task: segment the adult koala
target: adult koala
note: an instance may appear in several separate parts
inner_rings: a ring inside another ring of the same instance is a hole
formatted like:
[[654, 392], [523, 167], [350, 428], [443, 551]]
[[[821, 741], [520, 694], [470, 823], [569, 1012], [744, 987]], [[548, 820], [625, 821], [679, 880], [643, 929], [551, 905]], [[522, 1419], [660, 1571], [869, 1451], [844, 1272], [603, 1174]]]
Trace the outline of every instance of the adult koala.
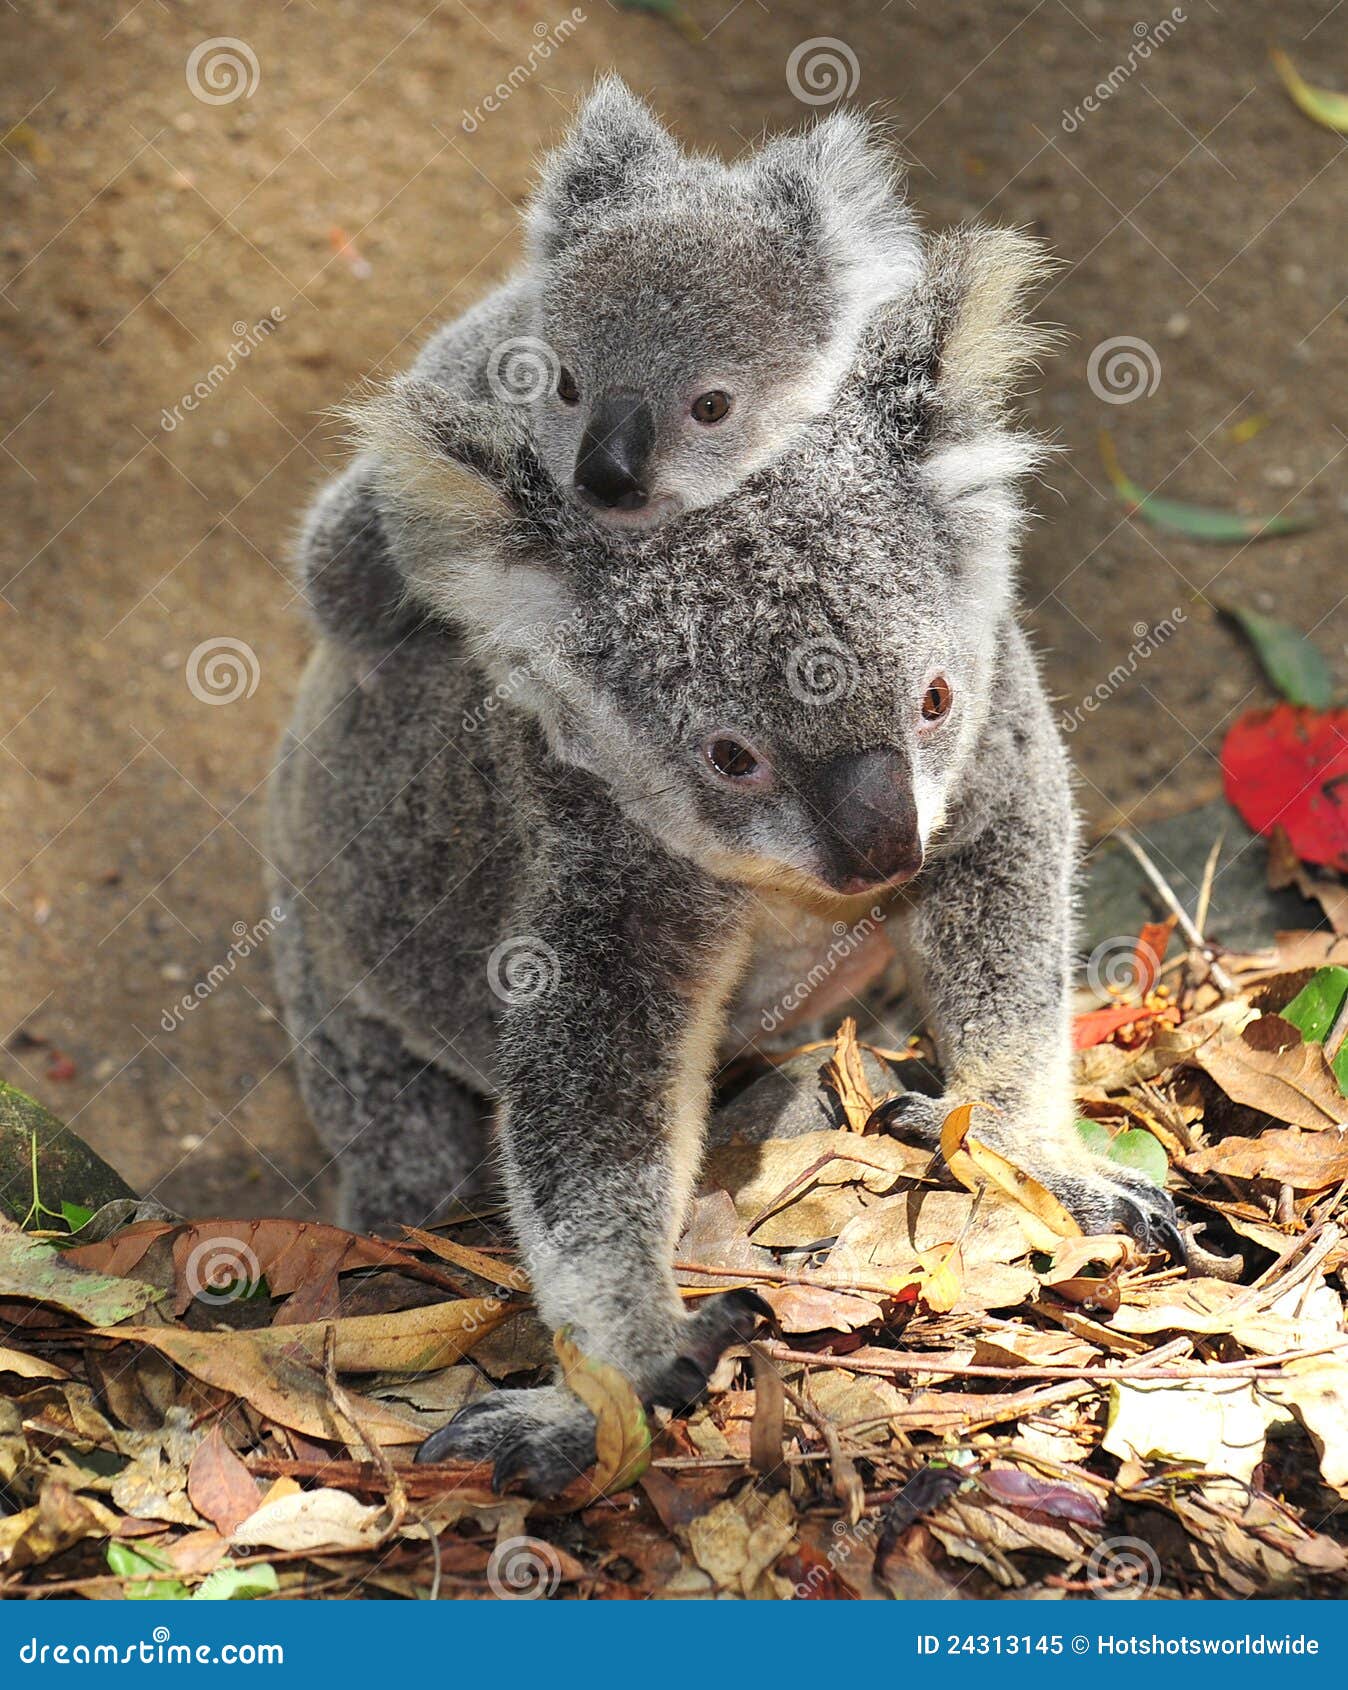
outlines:
[[[1013, 604], [1013, 558], [1021, 514], [1014, 486], [1039, 453], [1003, 419], [1008, 388], [1037, 345], [1018, 308], [1037, 256], [1017, 234], [965, 230], [930, 242], [922, 282], [869, 329], [834, 405], [794, 449], [724, 501], [622, 542], [556, 489], [512, 407], [472, 407], [421, 381], [402, 381], [361, 414], [366, 452], [321, 499], [304, 534], [303, 581], [320, 633], [272, 792], [281, 988], [309, 1107], [344, 1172], [346, 1222], [425, 1221], [441, 1201], [474, 1189], [496, 1161], [543, 1320], [626, 1371], [647, 1403], [684, 1405], [758, 1314], [757, 1298], [729, 1292], [685, 1315], [669, 1265], [703, 1147], [711, 1077], [732, 1024], [752, 1023], [829, 949], [835, 926], [879, 904], [940, 1056], [946, 1094], [902, 1098], [895, 1124], [931, 1140], [954, 1104], [986, 1102], [978, 1134], [1053, 1190], [1088, 1232], [1123, 1225], [1150, 1245], [1178, 1248], [1170, 1201], [1145, 1180], [1087, 1153], [1073, 1129], [1069, 1011], [1075, 830], [1065, 756]], [[561, 1387], [495, 1393], [432, 1437], [428, 1453], [496, 1459], [498, 1480], [553, 1492], [594, 1457], [590, 1412]]]

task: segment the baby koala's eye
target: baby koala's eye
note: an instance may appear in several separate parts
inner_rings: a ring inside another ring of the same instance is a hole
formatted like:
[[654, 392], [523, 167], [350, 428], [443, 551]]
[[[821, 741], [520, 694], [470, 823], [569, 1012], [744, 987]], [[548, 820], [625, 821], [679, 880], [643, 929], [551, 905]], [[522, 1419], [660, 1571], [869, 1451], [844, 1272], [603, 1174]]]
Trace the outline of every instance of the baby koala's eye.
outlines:
[[558, 397], [567, 404], [574, 404], [578, 402], [580, 395], [578, 385], [574, 376], [566, 367], [560, 367], [556, 389]]
[[730, 784], [762, 786], [771, 780], [771, 768], [753, 746], [733, 733], [722, 731], [711, 734], [703, 743], [703, 752], [708, 762], [717, 775]]
[[732, 406], [730, 396], [721, 390], [713, 390], [699, 396], [692, 402], [691, 413], [693, 419], [702, 424], [709, 425], [720, 421], [726, 416]]
[[921, 714], [925, 723], [932, 724], [941, 721], [949, 712], [953, 699], [952, 689], [945, 677], [938, 675], [929, 682], [922, 699]]

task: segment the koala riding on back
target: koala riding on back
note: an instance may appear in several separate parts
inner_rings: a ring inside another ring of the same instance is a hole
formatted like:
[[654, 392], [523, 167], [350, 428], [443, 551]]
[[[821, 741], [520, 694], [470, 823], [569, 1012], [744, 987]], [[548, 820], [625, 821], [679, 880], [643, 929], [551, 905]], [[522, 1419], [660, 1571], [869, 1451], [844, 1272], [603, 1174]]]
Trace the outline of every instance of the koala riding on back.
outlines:
[[548, 157], [526, 215], [527, 262], [512, 279], [430, 341], [416, 373], [451, 393], [518, 403], [527, 415], [534, 449], [556, 485], [608, 527], [641, 530], [719, 499], [789, 446], [801, 425], [830, 405], [872, 312], [914, 285], [921, 249], [875, 128], [859, 115], [839, 112], [802, 134], [778, 138], [736, 164], [686, 153], [618, 78], [601, 80], [564, 143]]

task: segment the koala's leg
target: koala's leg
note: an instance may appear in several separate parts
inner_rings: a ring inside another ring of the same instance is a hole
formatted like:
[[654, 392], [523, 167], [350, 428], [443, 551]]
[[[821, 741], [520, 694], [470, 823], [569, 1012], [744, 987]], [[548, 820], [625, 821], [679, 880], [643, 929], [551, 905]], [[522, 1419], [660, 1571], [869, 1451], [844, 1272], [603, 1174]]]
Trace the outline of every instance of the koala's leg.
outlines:
[[496, 1175], [489, 1148], [490, 1102], [408, 1048], [395, 1027], [356, 1011], [350, 999], [323, 989], [313, 953], [313, 919], [300, 897], [277, 885], [271, 895], [284, 916], [273, 937], [273, 955], [287, 1029], [295, 1043], [295, 1063], [301, 1091], [322, 1142], [338, 1165], [340, 1224], [364, 1232], [379, 1224], [427, 1225], [438, 1219], [455, 1199], [466, 1203], [490, 1188]]
[[1150, 1248], [1163, 1248], [1184, 1260], [1171, 1199], [1146, 1179], [1090, 1153], [1076, 1132], [1070, 1032], [1072, 827], [1065, 800], [1060, 816], [1041, 805], [1009, 799], [975, 838], [928, 864], [915, 891], [915, 903], [900, 924], [915, 985], [919, 988], [948, 1089], [941, 1099], [907, 1093], [886, 1110], [893, 1125], [935, 1143], [946, 1115], [958, 1104], [984, 1102], [995, 1107], [975, 1113], [972, 1133], [1049, 1188], [1089, 1235], [1123, 1228]]
[[[732, 894], [683, 861], [675, 861], [599, 805], [559, 822], [555, 850], [544, 850], [502, 950], [500, 987], [506, 1000], [499, 1050], [501, 1156], [514, 1226], [542, 1319], [551, 1330], [567, 1326], [585, 1354], [622, 1369], [647, 1404], [683, 1408], [700, 1394], [725, 1347], [750, 1335], [764, 1306], [745, 1291], [712, 1297], [686, 1315], [673, 1277], [672, 1256], [700, 1161], [712, 1070], [730, 988], [742, 965], [747, 931]], [[498, 1486], [516, 1480], [537, 1495], [557, 1492], [594, 1461], [594, 1420], [580, 1400], [560, 1387], [502, 1392], [472, 1405], [425, 1444], [419, 1458], [492, 1460]]]

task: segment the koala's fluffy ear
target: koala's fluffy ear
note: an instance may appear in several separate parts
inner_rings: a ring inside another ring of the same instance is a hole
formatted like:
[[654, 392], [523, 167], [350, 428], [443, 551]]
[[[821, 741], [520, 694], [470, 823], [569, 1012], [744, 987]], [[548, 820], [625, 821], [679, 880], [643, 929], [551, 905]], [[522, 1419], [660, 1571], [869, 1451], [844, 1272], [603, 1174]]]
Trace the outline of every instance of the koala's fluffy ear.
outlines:
[[636, 97], [619, 77], [611, 75], [601, 78], [579, 112], [566, 140], [545, 158], [540, 181], [525, 217], [532, 256], [547, 260], [584, 232], [606, 208], [627, 206], [658, 182], [660, 176], [679, 165], [679, 148], [645, 103]]
[[295, 548], [299, 586], [310, 611], [323, 630], [353, 649], [371, 653], [388, 649], [411, 631], [421, 614], [409, 601], [407, 586], [394, 564], [381, 511], [378, 505], [370, 460], [358, 459], [339, 477], [324, 487], [306, 514]]
[[1022, 378], [1054, 344], [1054, 335], [1026, 319], [1026, 298], [1054, 269], [1041, 243], [1021, 230], [969, 227], [946, 232], [931, 241], [919, 307], [929, 339], [930, 369], [942, 411], [968, 423], [998, 418], [1016, 393]]
[[878, 126], [858, 112], [842, 111], [829, 116], [805, 132], [773, 140], [742, 167], [770, 220], [797, 230], [803, 243], [819, 243], [845, 299], [863, 311], [911, 290], [922, 273], [922, 248], [915, 221], [902, 193], [902, 176]]

